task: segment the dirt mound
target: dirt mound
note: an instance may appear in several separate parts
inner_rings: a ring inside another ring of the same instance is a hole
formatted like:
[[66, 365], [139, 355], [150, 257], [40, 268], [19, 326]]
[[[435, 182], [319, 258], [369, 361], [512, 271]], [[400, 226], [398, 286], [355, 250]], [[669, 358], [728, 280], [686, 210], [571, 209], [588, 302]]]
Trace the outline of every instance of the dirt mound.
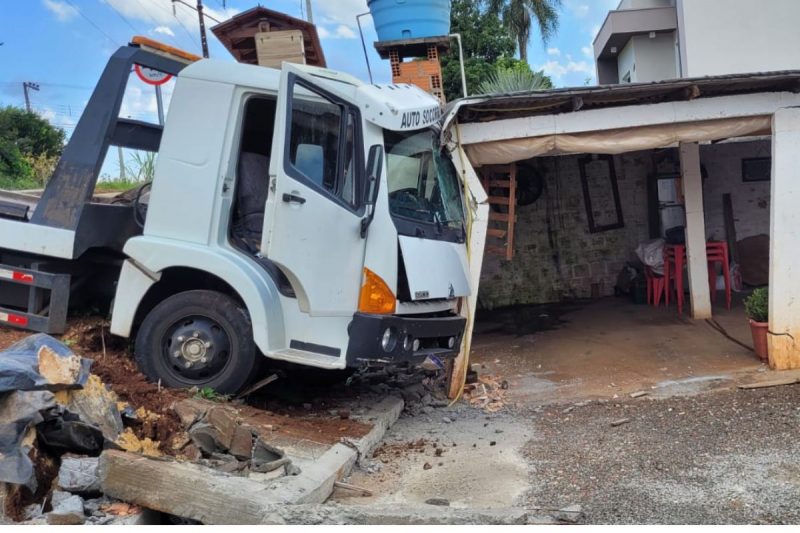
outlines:
[[71, 347], [73, 351], [94, 361], [91, 370], [125, 402], [135, 410], [142, 408], [159, 416], [139, 417], [138, 422], [133, 425], [133, 432], [140, 440], [149, 439], [161, 443], [161, 451], [166, 454], [173, 454], [172, 439], [182, 432], [180, 422], [170, 407], [176, 401], [189, 397], [189, 393], [183, 390], [167, 389], [149, 381], [138, 369], [128, 348], [127, 340], [110, 335], [108, 321], [92, 317], [76, 319], [69, 322], [67, 330], [61, 340]]

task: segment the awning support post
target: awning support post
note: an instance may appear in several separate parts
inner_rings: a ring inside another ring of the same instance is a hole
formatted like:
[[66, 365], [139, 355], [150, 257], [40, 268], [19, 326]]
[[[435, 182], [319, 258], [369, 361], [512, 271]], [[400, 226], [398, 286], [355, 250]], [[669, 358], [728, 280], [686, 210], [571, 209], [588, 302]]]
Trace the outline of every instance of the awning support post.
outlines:
[[469, 270], [470, 294], [463, 303], [461, 310], [461, 315], [466, 317], [467, 321], [459, 355], [455, 360], [449, 377], [448, 392], [448, 397], [454, 400], [458, 398], [462, 391], [468, 368], [475, 314], [477, 307], [479, 285], [488, 225], [489, 209], [488, 197], [484, 190], [479, 178], [463, 151], [463, 147], [459, 143], [455, 148], [453, 162], [461, 179], [465, 194], [466, 217], [468, 217], [468, 232], [467, 239]]
[[797, 311], [797, 304], [800, 300], [800, 228], [800, 158], [800, 108], [785, 108], [776, 111], [773, 119], [771, 186], [769, 289], [769, 362], [772, 369], [781, 370], [800, 368], [800, 315]]
[[699, 149], [698, 143], [680, 143], [679, 147], [683, 190], [686, 215], [686, 246], [691, 309], [693, 319], [706, 319], [712, 316], [708, 278], [702, 182]]

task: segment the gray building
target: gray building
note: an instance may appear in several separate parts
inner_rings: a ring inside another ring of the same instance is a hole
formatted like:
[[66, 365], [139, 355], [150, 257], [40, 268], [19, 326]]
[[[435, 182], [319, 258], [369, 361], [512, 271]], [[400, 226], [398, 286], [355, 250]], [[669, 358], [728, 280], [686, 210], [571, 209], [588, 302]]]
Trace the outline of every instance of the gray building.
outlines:
[[800, 55], [796, 53], [800, 43], [800, 34], [797, 30], [797, 22], [800, 18], [800, 0], [765, 0], [755, 3], [750, 0], [622, 0], [616, 10], [609, 12], [593, 43], [599, 84], [648, 82], [680, 78], [800, 69]]

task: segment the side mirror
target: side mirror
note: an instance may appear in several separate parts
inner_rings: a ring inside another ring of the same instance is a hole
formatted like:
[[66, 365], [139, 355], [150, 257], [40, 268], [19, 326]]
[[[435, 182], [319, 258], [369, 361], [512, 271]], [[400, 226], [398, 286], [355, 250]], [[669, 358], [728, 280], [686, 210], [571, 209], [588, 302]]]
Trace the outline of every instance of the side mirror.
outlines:
[[365, 205], [374, 205], [377, 197], [381, 175], [384, 156], [383, 145], [372, 145], [369, 150], [368, 159], [366, 168], [367, 184], [365, 194]]
[[382, 145], [377, 144], [371, 146], [369, 150], [366, 171], [367, 180], [364, 200], [366, 205], [371, 207], [366, 217], [361, 220], [360, 234], [362, 238], [366, 238], [369, 227], [374, 217], [375, 207], [374, 207], [377, 200], [384, 157], [384, 150]]

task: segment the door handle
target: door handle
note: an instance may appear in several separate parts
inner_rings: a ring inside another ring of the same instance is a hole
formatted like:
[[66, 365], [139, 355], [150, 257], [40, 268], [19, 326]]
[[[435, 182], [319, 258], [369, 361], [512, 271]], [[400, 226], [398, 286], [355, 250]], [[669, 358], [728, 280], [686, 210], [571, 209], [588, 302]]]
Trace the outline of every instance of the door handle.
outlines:
[[282, 200], [287, 203], [291, 203], [304, 204], [306, 201], [306, 199], [298, 195], [286, 193], [282, 194]]

